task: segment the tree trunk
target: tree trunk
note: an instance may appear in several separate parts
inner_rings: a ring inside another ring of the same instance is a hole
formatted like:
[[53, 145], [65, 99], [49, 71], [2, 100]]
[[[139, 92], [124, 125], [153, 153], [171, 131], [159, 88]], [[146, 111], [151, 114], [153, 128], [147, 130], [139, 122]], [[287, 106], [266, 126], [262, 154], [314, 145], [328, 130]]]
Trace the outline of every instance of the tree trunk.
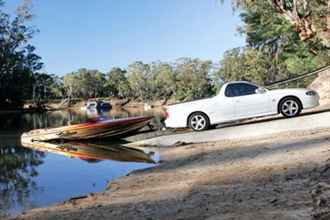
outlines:
[[269, 0], [270, 4], [274, 5], [277, 11], [293, 25], [298, 33], [301, 40], [306, 41], [311, 39], [316, 36], [317, 36], [322, 40], [322, 44], [329, 48], [330, 48], [330, 14], [329, 16], [330, 10], [330, 1], [328, 1], [328, 7], [327, 14], [325, 17], [327, 23], [327, 27], [322, 30], [318, 30], [314, 27], [311, 12], [308, 7], [309, 7], [307, 0], [301, 0], [305, 11], [305, 15], [303, 16], [299, 15], [298, 10], [298, 0], [292, 0], [292, 8], [287, 8], [284, 0]]

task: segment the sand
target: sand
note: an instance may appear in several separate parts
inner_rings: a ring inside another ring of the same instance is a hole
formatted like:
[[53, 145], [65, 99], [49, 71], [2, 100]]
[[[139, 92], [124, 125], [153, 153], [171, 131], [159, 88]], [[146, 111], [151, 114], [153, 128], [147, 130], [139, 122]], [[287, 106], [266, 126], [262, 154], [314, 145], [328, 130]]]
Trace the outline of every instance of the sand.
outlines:
[[32, 210], [15, 218], [24, 220], [37, 219], [43, 220], [58, 219], [68, 220], [79, 219], [91, 220], [96, 219], [252, 219], [330, 219], [330, 130], [317, 130], [315, 131], [286, 133], [253, 139], [192, 144], [186, 143], [179, 143], [173, 146], [160, 149], [161, 161], [158, 167], [133, 172], [126, 176], [110, 183], [108, 187], [104, 192], [89, 195], [85, 198], [69, 200], [65, 203], [46, 208]]

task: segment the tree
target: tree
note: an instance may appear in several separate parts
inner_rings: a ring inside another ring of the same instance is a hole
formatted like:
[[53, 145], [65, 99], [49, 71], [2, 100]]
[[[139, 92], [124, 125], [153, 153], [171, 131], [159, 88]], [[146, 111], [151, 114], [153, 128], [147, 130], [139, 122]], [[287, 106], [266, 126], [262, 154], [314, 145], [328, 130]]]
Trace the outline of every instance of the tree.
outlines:
[[108, 72], [106, 77], [107, 79], [106, 84], [105, 86], [108, 94], [112, 96], [123, 98], [127, 98], [130, 94], [130, 89], [126, 74], [127, 74], [127, 71], [120, 68], [114, 67], [114, 69], [113, 67], [109, 73]]
[[164, 99], [165, 102], [173, 96], [176, 92], [176, 82], [175, 78], [174, 69], [171, 65], [167, 63], [157, 62], [153, 62], [151, 65], [152, 78], [150, 79], [151, 81], [151, 91], [154, 97], [154, 99]]
[[251, 48], [247, 48], [241, 47], [243, 48], [236, 48], [229, 50], [225, 52], [224, 57], [220, 62], [221, 67], [219, 69], [215, 74], [219, 78], [223, 79], [225, 81], [231, 81], [240, 80], [253, 81], [257, 83], [262, 83], [265, 81], [264, 77], [266, 77], [265, 73], [266, 73], [267, 64], [263, 63], [264, 59], [265, 59], [260, 52]]
[[[240, 9], [244, 11], [248, 9], [263, 9], [267, 8], [274, 11], [279, 17], [281, 17], [290, 23], [298, 34], [299, 34], [299, 38], [303, 41], [315, 41], [315, 37], [321, 39], [323, 45], [329, 48], [330, 46], [330, 27], [328, 23], [330, 18], [330, 2], [326, 0], [267, 0], [233, 0], [234, 7]], [[265, 17], [267, 14], [265, 11]]]
[[80, 95], [80, 90], [79, 79], [77, 75], [73, 72], [72, 73], [66, 74], [63, 78], [63, 85], [66, 96], [69, 98], [79, 97]]
[[60, 77], [56, 76], [57, 75], [52, 75], [45, 73], [35, 73], [33, 77], [33, 90], [32, 97], [36, 102], [40, 102], [42, 100], [46, 100], [52, 98], [59, 98], [63, 96], [64, 95], [63, 82]]
[[83, 68], [76, 71], [78, 72], [73, 72], [65, 75], [63, 79], [64, 88], [68, 97], [76, 97], [87, 98], [103, 96], [105, 95], [105, 84], [106, 80], [105, 75], [97, 70], [90, 70]]
[[79, 85], [80, 95], [78, 96], [85, 98], [95, 97], [98, 96], [102, 96], [103, 84], [104, 86], [105, 80], [105, 76], [97, 70], [90, 70], [83, 68], [81, 69], [80, 69], [76, 72], [78, 81], [77, 82]]
[[65, 96], [65, 91], [64, 87], [63, 78], [53, 74], [49, 75], [52, 77], [52, 82], [48, 90], [50, 91], [50, 97], [53, 98], [61, 98]]
[[53, 79], [50, 75], [43, 73], [35, 73], [33, 77], [33, 93], [32, 97], [34, 101], [35, 101], [39, 104], [41, 100], [43, 100], [47, 99], [50, 95], [50, 88], [53, 83]]
[[134, 63], [129, 65], [128, 68], [127, 75], [128, 73], [128, 81], [132, 92], [132, 96], [139, 99], [143, 101], [147, 101], [151, 99], [153, 95], [151, 92], [152, 88], [150, 80], [151, 78], [151, 70], [149, 65], [144, 63], [140, 61]]
[[[235, 79], [245, 79], [256, 82], [261, 84], [268, 83], [285, 78], [296, 76], [304, 72], [313, 70], [330, 62], [328, 50], [317, 37], [305, 41], [301, 41], [301, 37], [294, 27], [286, 18], [279, 14], [277, 10], [267, 1], [238, 1], [234, 1], [241, 12], [240, 16], [244, 24], [240, 28], [241, 33], [246, 35], [247, 46], [243, 48], [230, 50], [225, 54], [224, 58], [221, 62], [221, 67], [217, 75], [218, 77], [223, 76], [226, 80]], [[308, 80], [299, 85], [306, 86]]]
[[[30, 11], [28, 1], [24, 1], [18, 8], [17, 14], [12, 20], [10, 15], [0, 10], [0, 107], [17, 106], [22, 105], [24, 99], [30, 97], [32, 91], [33, 75], [36, 71], [40, 70], [42, 66], [39, 56], [35, 54], [35, 47], [28, 43], [32, 37], [36, 30], [33, 28], [26, 25], [26, 23], [32, 18]], [[5, 3], [1, 0], [0, 0], [0, 7]]]
[[176, 74], [176, 98], [180, 100], [192, 100], [197, 98], [201, 98], [205, 97], [210, 96], [211, 90], [210, 82], [210, 78], [209, 74], [211, 66], [211, 61], [204, 61], [197, 59], [185, 58], [181, 58], [176, 61], [175, 76]]

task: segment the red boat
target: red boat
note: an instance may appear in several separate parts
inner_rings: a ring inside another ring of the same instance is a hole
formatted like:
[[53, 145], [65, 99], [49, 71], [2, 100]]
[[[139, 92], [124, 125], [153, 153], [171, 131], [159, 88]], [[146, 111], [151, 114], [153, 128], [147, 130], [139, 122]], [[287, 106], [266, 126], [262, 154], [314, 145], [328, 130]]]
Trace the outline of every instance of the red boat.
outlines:
[[63, 140], [82, 140], [98, 138], [111, 137], [123, 135], [132, 132], [136, 131], [149, 124], [153, 117], [143, 116], [133, 117], [121, 119], [111, 120], [110, 119], [104, 120], [100, 119], [91, 121], [84, 123], [73, 125], [47, 129], [37, 129], [23, 134], [21, 138], [24, 140], [28, 139], [33, 142], [34, 141], [40, 141]]

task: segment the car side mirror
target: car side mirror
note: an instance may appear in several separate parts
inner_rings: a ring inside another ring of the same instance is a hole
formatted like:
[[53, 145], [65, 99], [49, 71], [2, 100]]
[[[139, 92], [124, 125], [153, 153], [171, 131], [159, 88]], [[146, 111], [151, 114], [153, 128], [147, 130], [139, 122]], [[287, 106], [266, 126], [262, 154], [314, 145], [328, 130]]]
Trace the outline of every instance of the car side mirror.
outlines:
[[267, 91], [268, 90], [262, 87], [260, 87], [256, 89], [256, 94], [265, 94]]

